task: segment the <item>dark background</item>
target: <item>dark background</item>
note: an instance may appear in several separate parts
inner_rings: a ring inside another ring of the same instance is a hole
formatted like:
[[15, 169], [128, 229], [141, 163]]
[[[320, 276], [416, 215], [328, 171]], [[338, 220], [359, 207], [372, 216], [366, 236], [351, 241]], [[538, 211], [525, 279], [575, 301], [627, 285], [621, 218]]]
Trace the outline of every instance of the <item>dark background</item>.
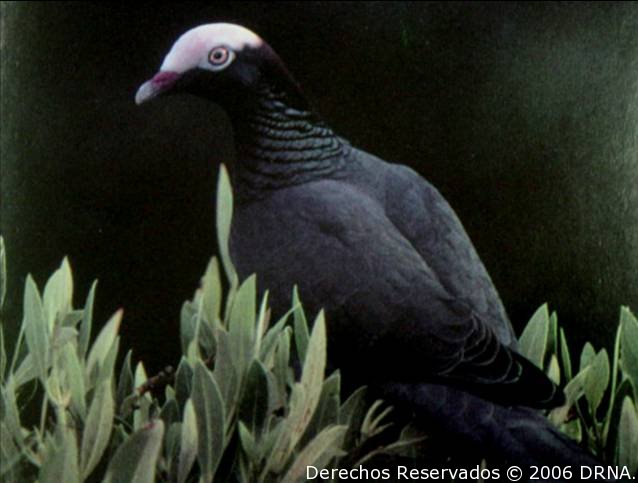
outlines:
[[219, 21], [239, 22], [259, 33], [277, 50], [326, 121], [354, 144], [385, 159], [413, 166], [443, 192], [463, 221], [493, 278], [518, 331], [540, 304], [547, 301], [558, 313], [573, 345], [590, 338], [597, 347], [611, 344], [621, 303], [638, 308], [638, 3], [334, 3], [330, 2], [254, 3], [229, 2], [110, 5], [106, 3], [6, 3], [2, 3], [2, 166], [1, 231], [6, 238], [11, 285], [5, 323], [11, 339], [21, 313], [21, 295], [26, 272], [32, 272], [40, 287], [65, 254], [69, 256], [76, 276], [76, 305], [82, 305], [92, 279], [98, 277], [97, 320], [103, 322], [117, 307], [124, 306], [123, 342], [151, 367], [177, 362], [179, 306], [192, 294], [210, 256], [215, 252], [213, 189], [219, 163], [233, 158], [232, 133], [221, 110], [196, 99], [177, 97], [137, 108], [132, 100], [138, 85], [154, 74], [176, 37], [197, 24]]

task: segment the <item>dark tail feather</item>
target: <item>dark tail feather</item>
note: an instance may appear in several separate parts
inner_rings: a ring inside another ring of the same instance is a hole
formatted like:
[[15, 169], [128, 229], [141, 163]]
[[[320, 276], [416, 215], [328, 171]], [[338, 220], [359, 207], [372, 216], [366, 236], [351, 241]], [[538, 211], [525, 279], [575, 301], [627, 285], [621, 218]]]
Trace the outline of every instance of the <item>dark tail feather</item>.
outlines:
[[603, 464], [552, 425], [544, 416], [534, 409], [520, 406], [502, 406], [456, 388], [437, 384], [386, 383], [378, 388], [378, 395], [397, 407], [404, 407], [414, 413], [417, 423], [425, 429], [444, 434], [448, 441], [462, 442], [474, 449], [478, 456], [520, 466], [529, 478], [530, 466], [570, 466], [574, 474], [571, 480], [579, 480], [581, 467], [594, 468]]

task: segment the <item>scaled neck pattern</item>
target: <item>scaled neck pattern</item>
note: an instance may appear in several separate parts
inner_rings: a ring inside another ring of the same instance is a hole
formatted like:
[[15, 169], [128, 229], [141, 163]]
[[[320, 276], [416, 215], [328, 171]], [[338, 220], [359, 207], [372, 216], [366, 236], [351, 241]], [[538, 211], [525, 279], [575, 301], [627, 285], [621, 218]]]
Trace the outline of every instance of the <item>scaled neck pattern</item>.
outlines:
[[236, 173], [243, 188], [253, 192], [275, 189], [285, 186], [299, 184], [336, 173], [343, 167], [347, 145], [345, 141], [341, 139], [311, 111], [300, 107], [293, 107], [286, 94], [274, 92], [270, 89], [261, 89], [252, 107], [232, 117], [237, 155]]

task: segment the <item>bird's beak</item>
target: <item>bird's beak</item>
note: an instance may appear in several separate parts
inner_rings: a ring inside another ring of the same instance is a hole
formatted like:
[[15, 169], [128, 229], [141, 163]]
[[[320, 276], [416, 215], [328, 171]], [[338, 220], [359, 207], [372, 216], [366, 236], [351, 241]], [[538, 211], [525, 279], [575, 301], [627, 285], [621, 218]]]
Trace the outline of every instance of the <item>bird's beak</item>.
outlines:
[[151, 79], [140, 86], [135, 96], [135, 102], [139, 105], [171, 90], [171, 89], [181, 76], [181, 74], [173, 71], [160, 71]]

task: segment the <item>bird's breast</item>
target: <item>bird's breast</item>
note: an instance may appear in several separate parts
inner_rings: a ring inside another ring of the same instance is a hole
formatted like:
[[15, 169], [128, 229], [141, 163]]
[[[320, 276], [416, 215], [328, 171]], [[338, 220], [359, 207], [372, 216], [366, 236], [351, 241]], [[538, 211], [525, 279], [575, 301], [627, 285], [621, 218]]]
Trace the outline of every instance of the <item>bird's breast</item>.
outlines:
[[233, 219], [231, 238], [231, 254], [241, 278], [253, 273], [257, 274], [259, 286], [270, 291], [273, 308], [288, 310], [292, 288], [298, 286], [305, 306], [312, 311], [324, 308], [338, 307], [355, 292], [364, 289], [375, 269], [370, 250], [366, 250], [366, 244], [375, 238], [375, 233], [371, 232], [370, 217], [361, 213], [381, 210], [367, 200], [350, 192], [348, 187], [339, 182], [324, 181], [275, 191], [265, 198], [238, 206]]

